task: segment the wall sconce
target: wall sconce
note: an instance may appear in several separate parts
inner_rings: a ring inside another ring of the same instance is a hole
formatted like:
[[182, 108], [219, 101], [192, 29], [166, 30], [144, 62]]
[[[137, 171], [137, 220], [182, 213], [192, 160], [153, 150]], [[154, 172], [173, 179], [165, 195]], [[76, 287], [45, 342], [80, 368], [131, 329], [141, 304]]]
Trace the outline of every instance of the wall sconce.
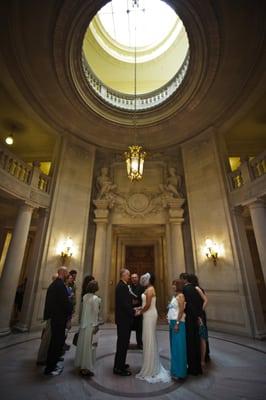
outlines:
[[204, 248], [204, 252], [207, 258], [212, 259], [215, 266], [217, 263], [217, 262], [219, 254], [219, 246], [214, 242], [210, 239], [206, 239]]
[[64, 265], [65, 265], [66, 261], [72, 257], [73, 253], [73, 239], [72, 241], [71, 237], [67, 237], [67, 238], [59, 243], [57, 248], [57, 252], [60, 254], [61, 258], [61, 264]]
[[9, 134], [5, 139], [6, 144], [10, 146], [13, 145], [14, 141], [13, 135], [11, 134]]

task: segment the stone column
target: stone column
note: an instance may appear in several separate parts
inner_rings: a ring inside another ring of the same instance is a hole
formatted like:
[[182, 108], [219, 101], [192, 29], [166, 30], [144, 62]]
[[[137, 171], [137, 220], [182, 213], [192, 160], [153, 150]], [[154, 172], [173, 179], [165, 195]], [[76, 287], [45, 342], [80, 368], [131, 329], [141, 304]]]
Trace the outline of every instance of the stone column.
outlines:
[[266, 333], [266, 327], [264, 319], [262, 303], [259, 295], [254, 268], [252, 260], [246, 232], [242, 208], [238, 207], [232, 210], [233, 217], [236, 227], [236, 239], [240, 262], [240, 268], [245, 284], [248, 307], [248, 316], [246, 324], [251, 326], [250, 327], [251, 334], [258, 339], [265, 339]]
[[27, 274], [27, 282], [26, 289], [24, 295], [22, 308], [19, 320], [15, 327], [17, 330], [24, 332], [29, 330], [30, 328], [35, 297], [36, 287], [39, 276], [40, 269], [40, 265], [45, 237], [48, 215], [48, 209], [41, 209], [39, 212], [39, 218], [35, 235], [34, 239], [33, 248], [31, 252]]
[[108, 267], [106, 253], [107, 255], [107, 232], [109, 212], [108, 205], [109, 207], [109, 201], [105, 200], [94, 200], [94, 205], [96, 206], [94, 223], [96, 223], [96, 230], [94, 250], [93, 261], [93, 275], [98, 282], [100, 288], [99, 295], [102, 299], [102, 310], [105, 310], [105, 305], [107, 294], [106, 288], [108, 287], [108, 277], [109, 271], [107, 271]]
[[2, 336], [10, 333], [10, 320], [13, 308], [15, 296], [20, 274], [27, 241], [31, 220], [33, 209], [33, 207], [25, 203], [20, 206], [13, 233], [12, 238], [7, 255], [2, 276], [0, 282], [0, 336]]
[[172, 280], [178, 278], [180, 273], [186, 271], [185, 259], [184, 254], [184, 247], [182, 229], [182, 224], [184, 220], [183, 217], [184, 210], [181, 208], [184, 203], [185, 199], [172, 199], [174, 200], [168, 201], [170, 230], [171, 240], [172, 267], [172, 270], [170, 271], [169, 278]]
[[257, 245], [260, 261], [264, 277], [266, 283], [266, 203], [262, 200], [258, 200], [248, 205], [249, 207], [253, 227]]

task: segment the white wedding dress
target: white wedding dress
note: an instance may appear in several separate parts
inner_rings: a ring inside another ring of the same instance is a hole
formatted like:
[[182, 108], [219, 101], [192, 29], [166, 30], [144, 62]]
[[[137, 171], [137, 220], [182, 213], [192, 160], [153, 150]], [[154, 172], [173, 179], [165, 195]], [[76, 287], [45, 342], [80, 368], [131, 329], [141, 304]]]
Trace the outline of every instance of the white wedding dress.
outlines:
[[[150, 308], [143, 314], [143, 364], [140, 372], [136, 376], [136, 378], [144, 380], [150, 383], [155, 383], [162, 382], [166, 383], [171, 381], [170, 373], [163, 367], [160, 361], [157, 339], [156, 334], [156, 327], [158, 315], [156, 307], [156, 298], [155, 295], [152, 299]], [[146, 295], [142, 293], [142, 307], [144, 307], [146, 303]]]

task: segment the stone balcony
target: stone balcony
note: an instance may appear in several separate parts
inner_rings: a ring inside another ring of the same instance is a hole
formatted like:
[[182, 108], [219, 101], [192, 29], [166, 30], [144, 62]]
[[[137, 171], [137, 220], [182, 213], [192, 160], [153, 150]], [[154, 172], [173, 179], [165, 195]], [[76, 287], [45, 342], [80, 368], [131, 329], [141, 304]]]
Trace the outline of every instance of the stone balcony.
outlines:
[[26, 201], [36, 207], [46, 208], [49, 207], [50, 201], [50, 197], [51, 177], [41, 172], [38, 161], [31, 165], [25, 162], [0, 144], [0, 189], [10, 194], [16, 198]]
[[228, 173], [228, 179], [230, 192], [231, 204], [235, 206], [244, 205], [259, 198], [261, 198], [266, 195], [266, 150], [259, 155], [251, 160], [242, 162], [239, 168], [232, 172]]

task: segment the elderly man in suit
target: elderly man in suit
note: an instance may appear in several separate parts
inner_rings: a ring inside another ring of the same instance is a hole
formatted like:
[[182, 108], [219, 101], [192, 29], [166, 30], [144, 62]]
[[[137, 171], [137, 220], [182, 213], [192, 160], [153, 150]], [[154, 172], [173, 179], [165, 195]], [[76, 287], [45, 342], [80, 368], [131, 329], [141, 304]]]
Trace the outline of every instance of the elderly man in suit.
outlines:
[[122, 269], [120, 272], [120, 280], [116, 287], [115, 300], [115, 322], [117, 326], [117, 343], [115, 359], [113, 372], [118, 375], [125, 376], [130, 376], [131, 374], [129, 367], [126, 363], [127, 350], [128, 348], [130, 338], [130, 334], [134, 316], [134, 312], [132, 302], [132, 297], [130, 293], [128, 285], [130, 278], [130, 271], [126, 269]]
[[62, 354], [63, 347], [65, 340], [65, 332], [67, 321], [72, 312], [72, 306], [69, 300], [68, 293], [65, 282], [68, 276], [68, 271], [66, 267], [63, 266], [58, 269], [58, 276], [50, 285], [47, 290], [44, 313], [44, 320], [50, 320], [51, 337], [47, 357], [46, 367], [44, 373], [48, 375], [54, 376], [58, 375], [62, 372], [62, 368], [58, 367], [57, 364]]

